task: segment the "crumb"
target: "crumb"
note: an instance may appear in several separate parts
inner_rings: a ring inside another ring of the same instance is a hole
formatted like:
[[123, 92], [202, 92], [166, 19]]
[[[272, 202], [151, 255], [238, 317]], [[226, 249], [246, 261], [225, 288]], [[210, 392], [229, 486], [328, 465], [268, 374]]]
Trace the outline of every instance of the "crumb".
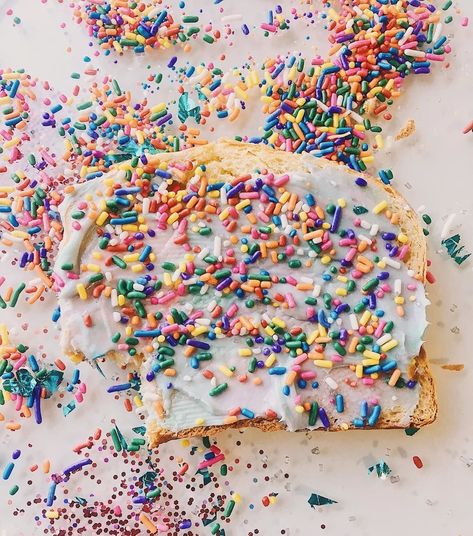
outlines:
[[464, 364], [443, 364], [445, 365], [441, 365], [441, 368], [445, 370], [454, 371], [462, 371], [464, 368]]
[[415, 121], [411, 119], [409, 120], [408, 120], [406, 124], [399, 132], [396, 136], [395, 139], [397, 141], [406, 138], [410, 136], [415, 132], [416, 128]]

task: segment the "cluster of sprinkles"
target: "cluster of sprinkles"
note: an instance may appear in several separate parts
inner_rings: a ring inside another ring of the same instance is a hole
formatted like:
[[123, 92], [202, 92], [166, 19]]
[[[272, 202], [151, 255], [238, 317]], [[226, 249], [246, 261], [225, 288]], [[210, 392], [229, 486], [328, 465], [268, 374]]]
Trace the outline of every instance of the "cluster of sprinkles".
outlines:
[[[308, 333], [290, 328], [279, 315], [253, 325], [251, 311], [270, 300], [290, 309], [296, 287], [312, 284], [296, 276], [304, 261], [298, 258], [295, 235], [265, 251], [272, 263], [285, 265], [292, 275], [275, 283], [268, 274], [251, 270], [279, 224], [274, 208], [266, 221], [251, 222], [254, 189], [268, 206], [274, 204], [275, 180], [263, 172], [228, 187], [212, 185], [188, 190], [186, 199], [164, 170], [147, 172], [147, 155], [208, 143], [199, 129], [212, 119], [236, 121], [249, 105], [250, 93], [260, 90], [265, 121], [257, 135], [242, 135], [237, 139], [270, 145], [289, 152], [308, 152], [364, 171], [384, 144], [378, 119], [391, 120], [390, 106], [399, 95], [404, 79], [411, 74], [428, 74], [435, 63], [448, 64], [449, 45], [445, 31], [452, 19], [448, 11], [453, 2], [444, 2], [439, 9], [422, 0], [345, 0], [337, 13], [326, 1], [327, 10], [317, 13], [309, 0], [303, 10], [274, 6], [258, 26], [247, 25], [244, 15], [221, 16], [222, 30], [202, 21], [202, 13], [175, 14], [159, 4], [113, 0], [74, 3], [74, 16], [105, 53], [180, 47], [185, 53], [195, 43], [211, 45], [222, 39], [259, 34], [269, 37], [290, 29], [291, 21], [303, 18], [312, 25], [318, 16], [329, 24], [330, 58], [304, 58], [300, 53], [233, 70], [236, 82], [213, 62], [178, 69], [177, 113], [169, 103], [136, 102], [115, 80], [106, 77], [84, 90], [76, 84], [71, 96], [50, 94], [49, 83], [40, 83], [22, 71], [0, 70], [0, 224], [2, 248], [16, 255], [15, 268], [24, 270], [25, 280], [15, 287], [8, 284], [8, 273], [0, 278], [0, 308], [9, 310], [21, 303], [42, 303], [43, 295], [59, 283], [52, 272], [56, 249], [63, 236], [58, 207], [75, 183], [97, 179], [126, 159], [130, 192], [118, 193], [115, 184], [106, 213], [100, 247], [106, 267], [84, 267], [90, 276], [86, 286], [76, 288], [81, 299], [96, 295], [118, 300], [116, 346], [132, 355], [141, 341], [149, 341], [148, 350], [157, 354], [151, 376], [166, 375], [172, 383], [176, 346], [188, 352], [193, 367], [208, 376], [210, 397], [234, 388], [235, 374], [229, 367], [211, 372], [212, 340], [232, 334], [244, 335], [245, 343], [238, 351], [248, 364], [247, 377], [257, 386], [258, 370], [286, 377], [286, 387], [296, 385], [306, 394], [317, 389], [315, 377], [302, 368], [310, 361], [316, 372], [356, 354], [364, 359], [349, 365], [354, 377], [348, 384], [386, 381], [392, 386], [413, 388], [414, 382], [405, 380], [389, 354], [396, 323], [383, 318], [382, 301], [393, 299], [400, 318], [408, 301], [393, 282], [397, 259], [407, 255], [403, 234], [371, 241], [364, 250], [373, 253], [380, 244], [387, 250], [371, 265], [362, 259], [360, 234], [370, 234], [362, 206], [353, 221], [353, 235], [340, 236], [337, 219], [344, 211], [343, 200], [325, 207], [321, 237], [300, 240], [326, 249], [319, 259], [327, 258], [327, 275], [341, 284], [335, 295], [307, 298], [306, 311], [317, 330]], [[145, 427], [137, 426], [125, 436], [114, 422], [108, 431], [99, 429], [71, 449], [71, 463], [60, 467], [47, 458], [25, 468], [25, 444], [3, 454], [1, 472], [11, 498], [31, 484], [30, 478], [44, 478], [44, 493], [27, 504], [38, 511], [37, 526], [49, 532], [67, 520], [70, 535], [79, 530], [162, 533], [172, 530], [223, 535], [234, 510], [240, 508], [241, 499], [226, 479], [239, 465], [206, 437], [201, 447], [184, 440], [185, 457], [168, 456], [177, 468], [168, 474], [150, 459], [144, 440]], [[88, 398], [79, 368], [53, 356], [39, 358], [34, 348], [12, 342], [6, 326], [0, 325], [0, 418], [7, 432], [19, 435], [22, 427], [48, 422], [49, 410], [57, 398], [66, 398], [60, 409], [65, 417]], [[146, 244], [152, 233], [139, 230], [141, 214], [162, 209], [161, 231], [180, 225], [190, 238], [212, 236], [211, 227], [199, 218], [184, 229], [187, 205], [196, 199], [228, 228], [240, 218], [249, 218], [248, 241], [232, 243], [234, 252], [215, 262], [210, 252], [185, 266], [152, 264], [155, 253]], [[185, 293], [235, 295], [242, 301], [237, 312], [216, 304], [195, 319], [183, 307], [161, 317], [154, 302], [182, 292], [181, 281], [186, 280]], [[125, 492], [111, 493], [108, 504], [93, 496], [58, 497], [61, 491], [76, 490], [76, 475], [93, 480], [97, 468], [109, 463], [109, 456], [121, 461], [116, 476]], [[126, 412], [140, 411], [139, 378], [130, 373], [125, 381], [108, 382], [107, 392], [123, 401]], [[330, 424], [325, 409], [300, 397], [294, 411], [307, 415], [307, 423]], [[363, 401], [354, 426], [373, 426], [382, 409], [375, 398]], [[358, 267], [345, 266], [334, 272], [332, 248], [337, 246], [355, 252]], [[114, 289], [102, 282], [110, 265], [134, 273]], [[193, 493], [208, 485], [209, 495], [191, 511], [192, 497], [185, 505], [178, 491], [185, 484]], [[458, 265], [466, 259], [458, 234], [441, 243]], [[364, 287], [357, 313], [344, 310], [344, 295], [353, 288]], [[129, 251], [114, 251], [108, 235], [121, 228], [129, 239]], [[63, 151], [34, 142], [39, 129], [63, 143]], [[330, 331], [332, 315], [350, 315], [351, 330]], [[253, 417], [254, 411], [244, 405], [229, 412], [227, 422]], [[314, 492], [307, 502], [313, 507], [337, 502]], [[288, 353], [296, 365], [291, 370], [277, 365], [279, 353]], [[343, 415], [346, 402], [335, 390], [330, 403]], [[276, 503], [277, 493], [269, 493], [258, 500], [264, 508]], [[88, 205], [74, 215], [78, 226], [91, 209]], [[381, 476], [390, 473], [385, 463], [369, 468]], [[158, 177], [167, 187], [146, 190]], [[42, 107], [41, 121], [32, 121], [32, 110]], [[390, 169], [379, 173], [384, 183], [392, 181]], [[147, 81], [159, 84], [164, 76], [160, 72]], [[181, 62], [175, 55], [167, 65], [171, 70]], [[95, 319], [84, 316], [84, 327], [91, 327]], [[123, 461], [130, 462], [131, 470], [125, 478]], [[419, 470], [424, 464], [416, 455], [412, 461]], [[90, 66], [84, 74], [94, 77], [98, 72]], [[277, 293], [274, 286], [282, 284], [287, 292]], [[129, 200], [130, 208], [121, 207], [122, 200]], [[200, 180], [206, 170], [196, 169]], [[183, 206], [175, 209], [180, 194]], [[243, 213], [236, 219], [235, 206]], [[184, 124], [191, 118], [197, 126]]]
[[[288, 396], [296, 385], [302, 392], [295, 397], [294, 412], [307, 414], [308, 426], [331, 426], [326, 410], [304, 393], [318, 388], [317, 371], [348, 364], [354, 375], [345, 382], [354, 389], [359, 382], [369, 386], [385, 375], [390, 386], [414, 388], [416, 381], [401, 377], [401, 369], [388, 353], [400, 344], [396, 336], [396, 318], [386, 317], [386, 301], [392, 303], [397, 317], [402, 319], [424, 274], [412, 273], [404, 289], [399, 270], [409, 257], [409, 237], [402, 232], [383, 231], [383, 217], [389, 227], [399, 225], [400, 215], [390, 209], [385, 199], [370, 208], [357, 204], [350, 213], [343, 197], [334, 203], [318, 200], [309, 192], [303, 198], [294, 192], [289, 175], [276, 176], [267, 170], [226, 181], [209, 182], [204, 164], [196, 167], [189, 161], [172, 161], [168, 166], [157, 157], [140, 167], [122, 163], [119, 175], [110, 177], [92, 199], [79, 201], [77, 217], [71, 228], [81, 233], [80, 219], [94, 220], [97, 227], [90, 252], [75, 265], [73, 259], [61, 258], [60, 271], [55, 276], [59, 288], [69, 279], [79, 301], [105, 300], [118, 329], [111, 339], [118, 350], [134, 356], [140, 351], [157, 356], [145, 379], [150, 382], [162, 374], [171, 381], [187, 363], [209, 381], [208, 396], [215, 397], [243, 382], [262, 385], [261, 368], [270, 376], [283, 376], [282, 396]], [[246, 371], [212, 361], [218, 352], [218, 339], [241, 336], [245, 341], [238, 350]], [[362, 402], [360, 416], [351, 423], [355, 426], [375, 425], [382, 411], [376, 399]], [[233, 407], [224, 421], [227, 425], [241, 418], [255, 418], [256, 408]], [[332, 376], [324, 379], [333, 393], [333, 402], [338, 413], [344, 413], [344, 398]], [[286, 312], [304, 307], [301, 324], [290, 328], [284, 319]], [[180, 259], [171, 262], [159, 252], [171, 239]], [[95, 318], [85, 306], [84, 326], [93, 327], [103, 316]], [[363, 191], [368, 182], [360, 176], [353, 183]], [[267, 418], [281, 417], [273, 408], [266, 408]], [[359, 294], [359, 301], [352, 307], [345, 298]], [[193, 306], [188, 297], [197, 295], [202, 306]], [[259, 309], [262, 305], [275, 311], [275, 317]], [[334, 293], [327, 290], [327, 283], [337, 283]], [[206, 424], [200, 416], [195, 425]], [[188, 177], [185, 187], [178, 180]]]

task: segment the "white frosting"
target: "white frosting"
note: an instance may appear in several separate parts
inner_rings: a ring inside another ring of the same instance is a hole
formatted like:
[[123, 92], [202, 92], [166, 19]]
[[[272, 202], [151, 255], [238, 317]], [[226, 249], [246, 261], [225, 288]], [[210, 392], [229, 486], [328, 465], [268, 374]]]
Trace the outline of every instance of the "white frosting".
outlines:
[[[201, 361], [198, 368], [191, 368], [189, 357], [184, 356], [185, 346], [177, 345], [173, 356], [175, 373], [172, 378], [158, 371], [151, 382], [146, 379], [156, 361], [155, 355], [148, 355], [142, 366], [142, 397], [151, 419], [156, 420], [159, 426], [174, 431], [191, 428], [198, 423], [209, 425], [223, 424], [233, 408], [247, 408], [258, 418], [271, 408], [290, 430], [308, 428], [307, 412], [299, 413], [295, 410], [298, 395], [304, 401], [317, 401], [325, 410], [331, 423], [349, 422], [360, 416], [360, 401], [378, 402], [384, 410], [401, 407], [404, 414], [400, 424], [407, 425], [418, 400], [418, 389], [394, 388], [387, 385], [383, 375], [371, 385], [364, 385], [359, 378], [354, 388], [346, 384], [345, 379], [357, 380], [349, 365], [359, 363], [363, 357], [358, 353], [348, 354], [331, 369], [314, 366], [311, 360], [305, 361], [301, 370], [316, 372], [319, 388], [313, 389], [311, 379], [305, 389], [292, 384], [288, 397], [282, 393], [288, 375], [269, 375], [267, 367], [248, 374], [248, 362], [252, 358], [267, 360], [261, 351], [269, 345], [255, 343], [251, 357], [241, 357], [238, 350], [248, 348], [245, 335], [230, 336], [220, 335], [216, 340], [198, 339], [210, 343], [211, 361]], [[112, 314], [121, 308], [112, 306], [110, 298], [80, 300], [75, 286], [81, 282], [86, 286], [92, 272], [81, 272], [78, 280], [67, 279], [60, 267], [66, 262], [73, 262], [76, 269], [79, 265], [93, 262], [92, 253], [98, 251], [94, 220], [83, 218], [80, 231], [69, 228], [71, 212], [88, 196], [99, 203], [97, 180], [80, 186], [61, 208], [67, 234], [58, 256], [55, 271], [66, 281], [60, 295], [62, 342], [65, 349], [82, 352], [88, 360], [116, 349], [111, 336], [122, 326], [113, 320]], [[305, 194], [311, 193], [322, 207], [341, 198], [346, 201], [339, 230], [350, 228], [367, 241], [377, 239], [380, 257], [387, 256], [381, 232], [399, 233], [399, 229], [388, 221], [385, 216], [373, 214], [372, 208], [385, 199], [383, 191], [379, 188], [357, 186], [343, 167], [328, 166], [321, 169], [315, 166], [310, 173], [290, 173], [290, 182], [283, 187], [297, 195], [303, 204]], [[395, 360], [399, 369], [404, 373], [412, 357], [418, 354], [426, 325], [425, 308], [428, 303], [423, 286], [412, 278], [404, 264], [400, 262], [400, 267], [375, 268], [371, 273], [356, 281], [357, 290], [339, 298], [351, 307], [350, 314], [344, 313], [333, 323], [334, 329], [352, 329], [350, 315], [362, 296], [360, 288], [381, 271], [389, 271], [391, 291], [378, 301], [378, 307], [385, 312], [383, 319], [394, 321], [395, 325], [391, 335], [399, 344], [388, 352], [387, 360]], [[297, 307], [283, 308], [256, 302], [253, 308], [247, 309], [244, 302], [232, 293], [227, 298], [212, 287], [203, 295], [189, 295], [179, 296], [164, 306], [146, 305], [147, 312], [159, 310], [166, 314], [172, 308], [205, 312], [204, 319], [210, 319], [208, 305], [215, 301], [226, 311], [233, 302], [240, 307], [236, 316], [243, 315], [258, 327], [262, 318], [278, 318], [285, 323], [285, 332], [297, 326], [307, 333], [312, 333], [318, 324], [307, 320], [304, 299], [314, 294], [287, 284], [278, 283], [271, 286], [270, 295], [292, 293]], [[335, 290], [346, 285], [335, 278], [327, 282], [322, 277], [329, 267], [314, 259], [311, 267], [303, 266], [312, 253], [306, 241], [301, 240], [292, 259], [301, 259], [302, 267], [292, 270], [285, 261], [275, 265], [269, 257], [248, 266], [250, 274], [265, 270], [278, 277], [293, 275], [298, 282], [311, 280], [322, 288], [315, 309], [325, 309], [322, 297], [325, 292], [337, 298]], [[178, 236], [177, 223], [164, 230], [158, 230], [155, 237], [145, 239], [157, 255], [155, 273], [161, 278], [163, 271], [159, 265], [166, 261], [181, 264], [185, 251], [173, 241]], [[219, 236], [222, 242], [222, 251], [228, 249], [230, 235], [244, 236], [239, 232], [229, 233], [216, 214], [207, 224], [213, 231], [208, 237], [190, 230], [196, 223], [188, 222], [189, 245], [208, 249], [210, 256], [219, 246]], [[137, 279], [140, 275], [113, 265], [104, 269], [109, 272], [107, 283], [115, 287], [119, 278]], [[291, 370], [295, 360], [289, 353], [279, 352], [273, 365]], [[362, 226], [355, 229], [353, 208], [361, 204], [370, 211], [360, 216]], [[401, 293], [405, 300], [403, 318], [398, 316], [394, 299], [395, 293]], [[337, 245], [339, 237], [331, 232], [336, 259], [342, 259], [348, 250]], [[337, 413], [333, 401], [336, 394], [344, 395], [344, 413]], [[228, 388], [216, 396], [209, 395], [215, 380], [217, 385], [227, 382]], [[274, 229], [268, 240], [277, 240], [285, 230], [283, 225]], [[241, 243], [233, 246], [238, 262], [249, 256], [239, 251]], [[145, 219], [150, 228], [156, 229], [156, 215], [152, 214]], [[91, 315], [93, 326], [85, 329], [83, 319], [85, 314]], [[324, 354], [328, 358], [337, 353], [329, 343]], [[162, 401], [164, 415], [158, 415], [155, 401]], [[202, 374], [204, 368], [215, 374], [211, 381]], [[253, 213], [257, 213], [260, 200], [253, 200]], [[207, 266], [204, 261], [195, 259], [196, 267]], [[123, 173], [118, 173], [114, 182], [123, 181]], [[387, 261], [392, 265], [398, 265], [395, 258]], [[416, 289], [407, 290], [407, 285], [413, 283]], [[262, 384], [254, 385], [254, 378], [259, 378]], [[239, 381], [239, 377], [246, 374], [246, 382]], [[374, 254], [368, 251], [364, 254], [373, 259]], [[381, 342], [387, 342], [390, 337], [386, 334]], [[319, 418], [315, 427], [323, 426]], [[258, 220], [257, 227], [265, 224]]]

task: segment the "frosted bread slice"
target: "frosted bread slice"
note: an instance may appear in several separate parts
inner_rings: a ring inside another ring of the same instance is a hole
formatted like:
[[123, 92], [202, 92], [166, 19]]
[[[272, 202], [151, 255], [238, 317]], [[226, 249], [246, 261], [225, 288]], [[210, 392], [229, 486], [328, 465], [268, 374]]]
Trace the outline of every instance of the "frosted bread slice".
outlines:
[[213, 434], [227, 427], [256, 426], [264, 430], [280, 430], [419, 427], [434, 421], [437, 409], [433, 382], [422, 345], [427, 301], [423, 285], [426, 265], [426, 244], [418, 218], [400, 195], [379, 181], [309, 155], [288, 154], [260, 146], [226, 141], [184, 151], [149, 156], [140, 162], [122, 164], [103, 177], [77, 187], [61, 206], [65, 232], [55, 269], [61, 309], [62, 344], [66, 352], [91, 359], [107, 354], [141, 363], [141, 394], [148, 413], [148, 432], [151, 446], [175, 438]]

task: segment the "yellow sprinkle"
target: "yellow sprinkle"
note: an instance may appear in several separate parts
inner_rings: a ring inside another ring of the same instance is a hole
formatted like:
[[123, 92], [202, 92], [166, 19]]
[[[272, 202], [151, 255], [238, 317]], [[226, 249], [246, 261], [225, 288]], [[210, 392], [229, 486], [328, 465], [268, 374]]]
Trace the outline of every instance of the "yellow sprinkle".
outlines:
[[6, 198], [0, 198], [0, 206], [9, 206], [13, 203], [12, 202], [10, 199]]
[[358, 378], [362, 378], [363, 376], [363, 365], [361, 364], [357, 364], [355, 369], [355, 373]]
[[266, 326], [265, 330], [268, 335], [272, 337], [274, 334], [275, 333], [273, 329], [268, 325], [269, 326]]
[[341, 198], [337, 200], [339, 206], [342, 208], [346, 207], [346, 200], [343, 198]]
[[99, 226], [101, 226], [105, 223], [109, 216], [109, 214], [103, 210], [96, 220], [96, 224]]
[[140, 263], [141, 264], [136, 264], [131, 267], [132, 272], [136, 273], [141, 272], [144, 270], [144, 265]]
[[58, 519], [59, 517], [59, 512], [55, 510], [48, 510], [50, 511], [46, 511], [45, 516], [49, 519]]
[[229, 213], [229, 209], [227, 206], [219, 215], [219, 219], [222, 221], [226, 219], [228, 217]]
[[30, 238], [29, 234], [25, 232], [17, 230], [13, 230], [11, 233], [12, 236], [19, 238], [26, 239]]
[[320, 259], [321, 263], [325, 265], [330, 263], [331, 261], [331, 257], [329, 255], [325, 255]]
[[295, 407], [295, 411], [300, 414], [304, 413], [305, 410], [303, 406], [301, 405], [296, 405]]
[[328, 360], [314, 360], [313, 362], [315, 366], [316, 366], [324, 368], [332, 368], [333, 366], [333, 362]]
[[[137, 232], [138, 230], [138, 226], [133, 224], [126, 224], [122, 226], [122, 229], [125, 231]], [[169, 223], [169, 218], [168, 221]]]
[[2, 345], [5, 346], [9, 344], [9, 333], [7, 328], [5, 324], [0, 324], [0, 334], [2, 342]]
[[197, 418], [195, 421], [196, 426], [202, 426], [205, 422], [206, 421], [202, 418]]
[[220, 367], [219, 365], [219, 369], [225, 376], [230, 377], [232, 377], [234, 374], [234, 372], [230, 369], [227, 367], [223, 365], [221, 365]]
[[380, 355], [379, 353], [368, 350], [365, 350], [363, 353], [363, 357], [370, 359], [377, 360], [379, 363]]
[[241, 348], [239, 351], [239, 355], [243, 357], [248, 357], [252, 356], [253, 351], [249, 348]]
[[363, 365], [361, 366], [367, 367], [377, 365], [379, 364], [379, 359], [363, 359], [361, 364]]
[[87, 264], [87, 270], [94, 272], [100, 272], [101, 270], [100, 266], [95, 264]]
[[272, 367], [276, 360], [276, 355], [273, 353], [271, 353], [268, 357], [265, 362], [265, 367], [268, 368]]
[[138, 408], [143, 406], [142, 400], [140, 396], [139, 395], [135, 395], [133, 399], [135, 406], [138, 407]]
[[383, 200], [375, 206], [372, 210], [372, 211], [374, 214], [378, 214], [384, 211], [388, 206], [387, 201], [385, 200]]
[[127, 326], [125, 330], [125, 334], [128, 336], [131, 336], [133, 332], [133, 328], [131, 326]]
[[135, 262], [139, 260], [140, 253], [134, 253], [132, 254], [130, 254], [124, 255], [123, 260], [126, 262]]
[[387, 342], [383, 345], [381, 346], [381, 350], [383, 353], [387, 352], [392, 349], [398, 345], [398, 341], [394, 339], [391, 339], [391, 340]]
[[404, 301], [404, 297], [400, 296], [396, 296], [394, 300], [397, 305], [403, 305], [405, 300]]
[[408, 236], [402, 233], [400, 233], [397, 238], [398, 241], [404, 244], [408, 242], [409, 239]]
[[[236, 210], [239, 211], [243, 210], [245, 207], [249, 206], [251, 202], [249, 199], [245, 199], [237, 204], [235, 207]], [[228, 209], [224, 209], [224, 210], [220, 216], [220, 217], [221, 220], [226, 219], [221, 217], [221, 215]], [[227, 214], [226, 218], [228, 216], [228, 212]]]
[[199, 327], [194, 329], [192, 332], [192, 336], [195, 337], [208, 332], [208, 327], [206, 326], [199, 326]]
[[277, 326], [284, 329], [286, 327], [286, 323], [281, 319], [278, 317], [274, 317], [272, 320], [273, 323]]
[[346, 276], [338, 275], [337, 278], [337, 280], [343, 283], [347, 283], [348, 282], [348, 278]]
[[346, 296], [348, 293], [346, 289], [344, 288], [337, 288], [336, 290], [336, 294], [339, 296]]
[[118, 294], [117, 302], [118, 300], [118, 305], [121, 306], [125, 305], [125, 296], [120, 294], [119, 296]]
[[314, 330], [307, 338], [307, 344], [311, 345], [315, 340], [318, 336], [319, 335], [319, 331], [318, 330]]
[[76, 286], [76, 289], [80, 299], [85, 300], [87, 299], [87, 293], [84, 284], [80, 283], [79, 282]]
[[371, 312], [367, 310], [362, 314], [362, 315], [359, 321], [359, 324], [365, 326], [371, 317]]

